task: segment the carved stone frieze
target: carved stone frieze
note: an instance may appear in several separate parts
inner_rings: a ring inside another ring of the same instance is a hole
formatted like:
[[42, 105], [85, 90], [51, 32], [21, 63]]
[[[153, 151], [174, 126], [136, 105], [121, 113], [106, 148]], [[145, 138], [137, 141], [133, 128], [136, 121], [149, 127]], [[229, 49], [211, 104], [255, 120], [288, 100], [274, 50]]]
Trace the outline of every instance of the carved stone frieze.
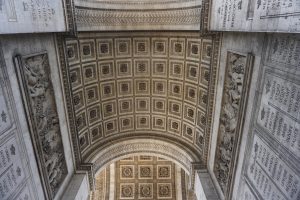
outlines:
[[30, 129], [33, 143], [35, 148], [35, 152], [38, 159], [40, 170], [43, 175], [42, 179], [47, 189], [48, 198], [53, 199], [63, 181], [67, 174], [67, 167], [66, 165], [58, 115], [55, 100], [55, 96], [52, 83], [51, 84], [50, 67], [47, 52], [38, 54], [26, 56], [16, 56], [15, 59], [16, 68], [23, 94], [23, 98], [27, 112], [28, 122]]
[[200, 30], [200, 25], [201, 5], [192, 7], [160, 10], [114, 10], [95, 8], [80, 7], [76, 7], [76, 20], [78, 31], [113, 30], [155, 30], [159, 29], [172, 30], [176, 29], [181, 30]]
[[252, 56], [243, 55], [236, 53], [228, 52], [227, 57], [226, 70], [223, 94], [221, 107], [221, 111], [218, 134], [217, 146], [214, 167], [214, 172], [221, 188], [224, 193], [227, 194], [229, 189], [230, 189], [231, 179], [234, 173], [235, 153], [238, 148], [238, 143], [241, 133], [243, 122], [243, 114], [245, 111], [245, 97], [247, 93], [247, 88], [249, 83], [248, 78], [252, 67], [250, 61]]

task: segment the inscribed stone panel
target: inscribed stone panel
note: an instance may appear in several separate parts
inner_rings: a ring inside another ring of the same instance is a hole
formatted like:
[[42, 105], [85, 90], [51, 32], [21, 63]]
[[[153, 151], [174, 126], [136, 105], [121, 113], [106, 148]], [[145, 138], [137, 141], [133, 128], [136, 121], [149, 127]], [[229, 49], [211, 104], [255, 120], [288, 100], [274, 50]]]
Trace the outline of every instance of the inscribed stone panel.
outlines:
[[260, 72], [259, 81], [257, 87], [260, 92], [256, 96], [254, 104], [256, 105], [253, 110], [252, 119], [252, 127], [249, 133], [247, 148], [248, 153], [245, 157], [243, 169], [244, 178], [251, 189], [254, 195], [261, 199], [300, 199], [299, 183], [300, 173], [299, 169], [300, 161], [299, 153], [300, 139], [300, 104], [300, 81], [299, 76], [300, 72], [298, 67], [299, 59], [297, 55], [298, 43], [299, 38], [295, 35], [288, 35], [278, 34], [276, 35], [269, 35], [264, 49], [266, 51], [260, 67]]
[[214, 0], [212, 3], [211, 22], [210, 26], [212, 30], [227, 31], [247, 31], [282, 32], [291, 32], [300, 33], [300, 25], [299, 21], [300, 17], [300, 6], [299, 1], [295, 0], [226, 0]]
[[44, 32], [60, 32], [67, 31], [66, 17], [64, 8], [63, 1], [41, 0], [25, 0], [21, 1], [17, 0], [0, 0], [0, 34], [19, 33]]

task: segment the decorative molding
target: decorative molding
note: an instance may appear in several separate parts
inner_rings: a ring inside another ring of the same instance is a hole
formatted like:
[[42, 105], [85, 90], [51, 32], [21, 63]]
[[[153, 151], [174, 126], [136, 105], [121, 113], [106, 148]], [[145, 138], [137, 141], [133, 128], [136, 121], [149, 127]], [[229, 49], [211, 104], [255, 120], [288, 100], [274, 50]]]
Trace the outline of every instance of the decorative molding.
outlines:
[[134, 10], [154, 10], [152, 9], [159, 10], [164, 9], [164, 10], [168, 9], [183, 8], [195, 6], [199, 6], [203, 3], [202, 2], [201, 0], [162, 0], [164, 1], [158, 0], [152, 0], [130, 1], [122, 1], [114, 0], [110, 1], [106, 0], [105, 1], [91, 0], [77, 0], [75, 5], [80, 7], [80, 6], [84, 7], [95, 8], [119, 10], [119, 9]]
[[57, 112], [53, 87], [50, 76], [50, 68], [47, 52], [25, 56], [15, 56], [15, 66], [19, 80], [20, 87], [22, 88], [22, 93], [28, 121], [28, 123], [31, 133], [31, 138], [34, 145], [36, 156], [39, 164], [39, 168], [42, 174], [42, 178], [47, 190], [47, 198], [52, 199], [54, 198], [59, 188], [67, 175], [67, 169], [61, 135], [59, 120]]
[[209, 33], [209, 29], [210, 29], [209, 25], [211, 24], [209, 24], [210, 16], [209, 18], [211, 3], [212, 3], [211, 0], [202, 0], [202, 4], [201, 19], [201, 26], [200, 28], [201, 34], [205, 34]]
[[77, 28], [76, 21], [74, 0], [65, 0], [64, 3], [65, 1], [66, 18], [69, 34], [69, 35], [76, 36], [77, 34]]
[[224, 87], [223, 92], [223, 98], [222, 96], [220, 123], [218, 133], [217, 146], [214, 165], [214, 173], [221, 188], [224, 193], [224, 196], [228, 196], [232, 186], [232, 182], [235, 172], [235, 167], [237, 160], [239, 145], [243, 127], [244, 120], [244, 116], [246, 109], [248, 90], [250, 83], [250, 79], [252, 71], [252, 67], [254, 58], [250, 54], [246, 55], [233, 52], [227, 52], [227, 58]]
[[146, 5], [151, 4], [149, 5], [158, 4], [166, 4], [166, 5], [174, 3], [185, 3], [192, 2], [196, 2], [199, 0], [162, 0], [139, 0], [141, 1], [131, 0], [127, 1], [121, 0], [113, 0], [109, 1], [105, 0], [78, 0], [78, 2], [93, 2], [101, 4], [120, 4], [124, 5], [129, 4], [131, 5], [142, 4]]
[[76, 7], [76, 21], [79, 31], [108, 30], [146, 30], [151, 29], [155, 30], [160, 29], [172, 30], [172, 27], [176, 29], [185, 30], [200, 30], [200, 26], [201, 6], [195, 6], [197, 7], [181, 8], [176, 9], [154, 10], [120, 10], [122, 9], [115, 10], [81, 7]]
[[[208, 157], [209, 147], [211, 136], [211, 132], [213, 124], [214, 116], [214, 110], [216, 99], [215, 100], [216, 90], [217, 80], [216, 78], [218, 73], [221, 43], [221, 34], [216, 33], [218, 34], [210, 34], [212, 38], [212, 48], [210, 52], [212, 54], [211, 57], [210, 77], [209, 78], [210, 83], [209, 85], [207, 95], [208, 93], [207, 102], [207, 115], [206, 120], [205, 133], [203, 145], [208, 147], [204, 149], [203, 160], [206, 164]], [[199, 140], [201, 139], [200, 137]]]
[[67, 111], [68, 115], [68, 121], [70, 129], [70, 133], [72, 140], [72, 144], [75, 160], [75, 168], [79, 168], [81, 161], [81, 156], [79, 148], [76, 126], [75, 119], [75, 115], [73, 107], [73, 102], [71, 97], [72, 95], [72, 91], [70, 87], [70, 83], [67, 66], [67, 62], [65, 52], [65, 40], [64, 36], [60, 34], [61, 35], [57, 35], [56, 39], [59, 58], [60, 64], [61, 73], [63, 82], [64, 95], [66, 100]]

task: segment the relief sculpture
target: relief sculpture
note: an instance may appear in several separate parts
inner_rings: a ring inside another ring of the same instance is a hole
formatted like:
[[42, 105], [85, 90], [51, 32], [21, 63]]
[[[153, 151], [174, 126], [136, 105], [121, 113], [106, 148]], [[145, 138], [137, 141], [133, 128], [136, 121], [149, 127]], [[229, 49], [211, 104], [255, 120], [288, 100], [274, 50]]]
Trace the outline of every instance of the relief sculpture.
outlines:
[[27, 107], [28, 121], [31, 121], [30, 125], [33, 143], [35, 144], [37, 157], [39, 157], [40, 169], [44, 176], [44, 183], [46, 187], [49, 198], [53, 198], [67, 175], [67, 168], [65, 160], [58, 115], [55, 100], [53, 86], [51, 82], [49, 61], [46, 53], [23, 57], [19, 56], [16, 57], [16, 69], [18, 70], [19, 80], [23, 87], [25, 104]]
[[247, 64], [247, 56], [234, 53], [228, 52], [227, 63], [222, 103], [219, 128], [218, 133], [218, 138], [216, 154], [214, 168], [214, 172], [217, 178], [221, 188], [225, 194], [229, 188], [232, 171], [232, 167], [234, 162], [235, 156], [234, 154], [236, 150], [239, 136], [240, 134], [241, 121], [242, 117], [241, 116], [243, 108], [244, 96], [247, 84], [246, 82], [248, 74], [247, 70], [249, 70]]

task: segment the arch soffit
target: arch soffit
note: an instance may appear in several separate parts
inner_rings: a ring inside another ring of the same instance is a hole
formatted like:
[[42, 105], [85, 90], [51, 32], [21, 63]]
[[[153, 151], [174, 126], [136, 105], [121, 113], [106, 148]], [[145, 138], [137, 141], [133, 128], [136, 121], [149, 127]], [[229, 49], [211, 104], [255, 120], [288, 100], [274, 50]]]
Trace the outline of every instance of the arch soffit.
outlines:
[[187, 173], [191, 172], [193, 162], [194, 163], [200, 163], [200, 159], [195, 155], [191, 155], [189, 151], [177, 145], [168, 142], [155, 139], [131, 139], [129, 140], [117, 142], [99, 151], [92, 154], [87, 158], [86, 162], [93, 164], [94, 175], [109, 164], [113, 162], [123, 158], [141, 154], [146, 155], [153, 155], [161, 157], [172, 161], [184, 169]]
[[173, 158], [172, 158], [168, 156], [157, 153], [141, 152], [137, 153], [134, 153], [128, 154], [121, 156], [115, 158], [105, 164], [101, 167], [96, 169], [95, 167], [94, 172], [96, 178], [97, 176], [102, 170], [111, 165], [111, 164], [123, 159], [130, 157], [137, 156], [142, 156], [140, 155], [147, 156], [152, 156], [159, 157], [165, 159], [174, 163], [186, 172], [187, 175], [190, 175], [192, 171], [191, 170], [188, 165], [184, 165]]

